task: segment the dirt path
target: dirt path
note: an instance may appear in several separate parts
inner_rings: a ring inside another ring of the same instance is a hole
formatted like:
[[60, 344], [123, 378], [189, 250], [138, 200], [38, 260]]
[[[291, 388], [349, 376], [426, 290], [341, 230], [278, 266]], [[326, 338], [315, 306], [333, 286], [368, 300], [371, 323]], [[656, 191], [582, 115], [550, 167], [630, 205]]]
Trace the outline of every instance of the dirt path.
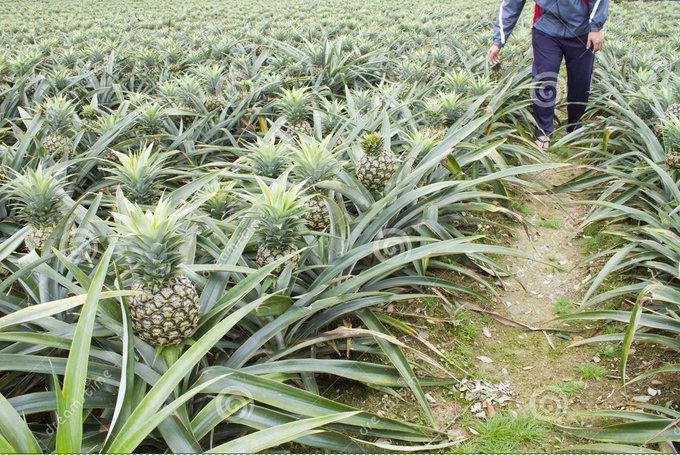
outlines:
[[[489, 324], [480, 344], [490, 363], [480, 361], [480, 372], [483, 376], [509, 382], [511, 390], [516, 394], [516, 409], [536, 412], [551, 417], [572, 417], [580, 412], [602, 406], [613, 408], [621, 399], [614, 361], [590, 346], [566, 349], [574, 340], [588, 332], [589, 326], [562, 323], [548, 324], [560, 312], [572, 312], [586, 291], [591, 272], [583, 252], [583, 240], [580, 236], [579, 227], [587, 211], [587, 207], [578, 203], [579, 195], [553, 194], [549, 189], [574, 177], [573, 171], [545, 171], [536, 175], [537, 181], [549, 188], [546, 192], [529, 194], [521, 207], [530, 224], [528, 235], [523, 226], [517, 226], [510, 246], [532, 256], [534, 260], [509, 258], [507, 263], [516, 280], [505, 280], [505, 286], [499, 289], [499, 305], [495, 306], [494, 311], [513, 320], [532, 327], [556, 327], [562, 331], [529, 331], [504, 325], [495, 320]], [[581, 372], [581, 368], [598, 370], [606, 377], [594, 379]]]

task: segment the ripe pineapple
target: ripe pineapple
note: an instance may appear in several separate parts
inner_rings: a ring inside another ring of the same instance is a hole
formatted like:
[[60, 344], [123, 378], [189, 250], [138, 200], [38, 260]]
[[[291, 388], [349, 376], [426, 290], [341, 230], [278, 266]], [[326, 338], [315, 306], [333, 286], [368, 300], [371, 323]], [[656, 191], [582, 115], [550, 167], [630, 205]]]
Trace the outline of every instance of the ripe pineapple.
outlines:
[[141, 291], [141, 295], [128, 297], [127, 301], [134, 330], [141, 339], [155, 346], [167, 346], [179, 344], [190, 336], [197, 326], [199, 318], [199, 298], [196, 290], [189, 278], [182, 274], [179, 267], [182, 261], [181, 247], [184, 239], [183, 229], [186, 224], [187, 210], [179, 210], [164, 200], [160, 200], [154, 210], [144, 212], [138, 205], [131, 203], [119, 192], [118, 199], [118, 212], [113, 213], [116, 229], [121, 238], [121, 259], [130, 267], [127, 271], [133, 278], [131, 289], [135, 291]]
[[149, 144], [127, 155], [119, 152], [113, 152], [119, 163], [111, 162], [112, 166], [104, 170], [111, 174], [108, 178], [114, 185], [119, 185], [133, 202], [141, 204], [150, 204], [155, 202], [159, 196], [164, 179], [170, 171], [165, 164], [170, 156], [169, 152], [154, 152], [154, 144]]
[[25, 239], [25, 244], [28, 250], [35, 250], [40, 253], [44, 251], [47, 241], [52, 233], [57, 222], [61, 218], [63, 209], [60, 195], [64, 182], [64, 177], [56, 177], [57, 171], [53, 168], [44, 168], [39, 164], [35, 170], [29, 168], [22, 173], [18, 173], [7, 183], [7, 190], [18, 212], [17, 217], [32, 227]]
[[329, 146], [331, 137], [327, 137], [321, 141], [311, 138], [300, 136], [297, 149], [293, 155], [293, 166], [292, 171], [295, 179], [303, 182], [312, 196], [305, 204], [308, 210], [302, 216], [308, 228], [315, 231], [324, 231], [330, 224], [330, 216], [323, 191], [316, 186], [321, 182], [331, 180], [338, 170], [339, 164]]
[[310, 122], [313, 107], [312, 102], [312, 95], [304, 88], [283, 89], [282, 94], [275, 102], [274, 107], [278, 114], [287, 118], [287, 121], [293, 131], [308, 135], [313, 135], [313, 128]]
[[357, 176], [360, 182], [368, 189], [378, 191], [383, 191], [389, 181], [397, 171], [399, 164], [396, 156], [389, 150], [385, 149], [385, 144], [384, 137], [377, 133], [370, 133], [361, 138], [361, 146], [364, 154], [357, 163], [356, 170]]
[[[255, 234], [259, 245], [256, 257], [256, 261], [259, 266], [263, 267], [287, 255], [296, 253], [302, 240], [302, 229], [305, 223], [303, 217], [306, 211], [305, 203], [308, 198], [301, 196], [302, 188], [302, 183], [293, 186], [288, 189], [287, 174], [283, 174], [268, 187], [258, 177], [257, 181], [263, 196], [259, 197], [248, 195], [244, 196], [253, 204], [254, 210], [251, 215], [259, 221]], [[284, 264], [275, 269], [272, 273], [277, 276], [284, 270]], [[292, 258], [293, 267], [297, 266], [299, 259], [297, 255]]]
[[61, 95], [53, 98], [48, 99], [42, 108], [47, 132], [41, 142], [46, 152], [56, 160], [59, 159], [66, 154], [72, 145], [71, 137], [74, 132], [78, 120], [73, 103]]
[[286, 170], [290, 162], [289, 150], [287, 144], [280, 142], [275, 142], [275, 138], [272, 137], [268, 138], [258, 138], [257, 143], [246, 148], [249, 152], [247, 159], [252, 169], [253, 174], [264, 177], [277, 178]]

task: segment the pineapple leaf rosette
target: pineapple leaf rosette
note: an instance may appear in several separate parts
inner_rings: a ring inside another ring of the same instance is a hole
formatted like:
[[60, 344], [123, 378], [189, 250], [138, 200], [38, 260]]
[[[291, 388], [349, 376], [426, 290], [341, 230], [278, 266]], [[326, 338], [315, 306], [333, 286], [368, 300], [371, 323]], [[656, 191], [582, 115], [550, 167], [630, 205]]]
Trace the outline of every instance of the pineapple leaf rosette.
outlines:
[[680, 170], [680, 117], [670, 117], [667, 121], [664, 127], [663, 132], [664, 141], [666, 149], [666, 163], [670, 169], [676, 170]]
[[161, 198], [154, 210], [144, 210], [124, 197], [120, 190], [117, 196], [118, 211], [113, 214], [116, 230], [120, 237], [121, 257], [128, 267], [127, 271], [132, 277], [132, 290], [141, 291], [140, 295], [129, 297], [128, 304], [134, 330], [141, 339], [155, 346], [167, 346], [179, 344], [190, 336], [197, 326], [199, 317], [199, 298], [193, 283], [179, 270], [183, 257], [181, 253], [189, 208], [179, 209], [168, 201]]
[[30, 230], [25, 239], [25, 244], [28, 249], [43, 252], [47, 242], [57, 223], [63, 215], [63, 207], [60, 193], [63, 189], [66, 177], [59, 176], [56, 168], [46, 168], [40, 163], [35, 169], [27, 169], [21, 173], [16, 173], [13, 179], [8, 182], [5, 190], [13, 201], [13, 206], [17, 211], [17, 218], [30, 226]]
[[[303, 241], [302, 237], [305, 226], [304, 216], [308, 209], [305, 204], [311, 197], [302, 195], [304, 182], [289, 186], [287, 172], [275, 180], [268, 187], [261, 179], [256, 178], [261, 194], [259, 195], [245, 194], [244, 197], [252, 204], [253, 208], [249, 215], [258, 221], [255, 236], [259, 246], [257, 251], [256, 260], [259, 267], [263, 267], [288, 255], [297, 253]], [[285, 265], [281, 265], [272, 272], [276, 276], [283, 271]], [[295, 267], [298, 262], [299, 258], [296, 254], [292, 260]]]
[[320, 141], [314, 138], [300, 135], [297, 148], [292, 155], [293, 164], [292, 171], [294, 180], [303, 182], [311, 196], [306, 200], [305, 205], [308, 209], [302, 216], [308, 228], [315, 231], [324, 231], [330, 224], [330, 215], [324, 193], [317, 185], [322, 182], [332, 180], [341, 166], [330, 146], [331, 136], [327, 137]]

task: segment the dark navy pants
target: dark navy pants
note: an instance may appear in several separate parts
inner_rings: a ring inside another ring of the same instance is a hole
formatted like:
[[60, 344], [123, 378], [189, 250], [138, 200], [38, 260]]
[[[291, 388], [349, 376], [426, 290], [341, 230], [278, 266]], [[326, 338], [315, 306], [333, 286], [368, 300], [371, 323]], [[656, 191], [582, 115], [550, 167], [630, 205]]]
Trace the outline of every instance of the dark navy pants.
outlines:
[[586, 47], [587, 41], [587, 34], [581, 37], [566, 39], [554, 38], [533, 28], [532, 33], [532, 42], [534, 58], [532, 73], [535, 86], [533, 93], [534, 99], [533, 113], [537, 123], [536, 136], [552, 135], [557, 91], [557, 78], [563, 58], [566, 62], [567, 74], [567, 96], [568, 128], [569, 132], [579, 128], [581, 118], [584, 114], [589, 95], [594, 63], [594, 53]]

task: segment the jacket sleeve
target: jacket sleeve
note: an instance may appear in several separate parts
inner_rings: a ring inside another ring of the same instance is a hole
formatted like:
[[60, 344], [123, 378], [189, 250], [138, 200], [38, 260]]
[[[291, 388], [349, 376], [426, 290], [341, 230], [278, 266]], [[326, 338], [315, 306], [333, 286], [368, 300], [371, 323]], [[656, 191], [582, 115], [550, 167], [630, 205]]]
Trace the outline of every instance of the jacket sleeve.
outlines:
[[500, 47], [503, 47], [515, 26], [526, 2], [526, 0], [502, 0], [499, 10], [496, 25], [494, 29], [494, 35], [493, 40], [496, 45]]
[[591, 0], [589, 5], [590, 19], [589, 17], [590, 27], [590, 31], [594, 32], [601, 31], [608, 17], [609, 4], [609, 0]]

